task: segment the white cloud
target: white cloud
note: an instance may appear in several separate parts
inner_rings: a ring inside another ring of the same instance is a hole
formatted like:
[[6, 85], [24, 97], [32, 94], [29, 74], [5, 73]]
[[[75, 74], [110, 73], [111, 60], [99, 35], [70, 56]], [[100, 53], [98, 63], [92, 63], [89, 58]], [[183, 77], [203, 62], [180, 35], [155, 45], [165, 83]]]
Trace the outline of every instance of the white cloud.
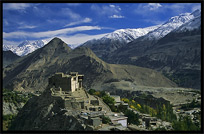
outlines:
[[95, 4], [94, 3], [91, 7], [91, 11], [92, 10], [99, 15], [106, 15], [110, 16], [116, 14], [118, 14], [119, 15], [121, 11], [121, 8], [119, 6], [111, 5], [107, 6], [103, 5], [104, 6], [99, 6]]
[[31, 6], [31, 4], [25, 3], [3, 3], [3, 9], [6, 10], [22, 10]]
[[85, 18], [85, 19], [78, 21], [72, 22], [64, 26], [65, 27], [69, 26], [78, 25], [84, 23], [88, 23], [92, 21], [92, 19], [90, 18]]
[[124, 18], [124, 16], [118, 15], [111, 15], [113, 16], [109, 16], [109, 18]]
[[82, 31], [93, 30], [101, 30], [101, 28], [97, 26], [80, 26], [78, 27], [68, 28], [51, 31], [37, 32], [27, 32], [21, 31], [11, 32], [9, 33], [3, 32], [3, 38], [23, 38], [28, 37], [37, 38], [41, 38], [52, 37], [56, 36], [69, 34]]
[[28, 25], [24, 25], [17, 28], [22, 29], [32, 29], [37, 27], [38, 26]]
[[157, 20], [149, 19], [144, 19], [144, 21], [150, 23], [158, 25], [162, 24], [166, 21]]
[[156, 10], [161, 7], [162, 7], [162, 5], [158, 3], [149, 3], [146, 7], [150, 9], [148, 10]]
[[5, 19], [3, 19], [3, 24], [7, 26], [9, 25], [8, 21]]
[[61, 11], [61, 13], [67, 15], [72, 19], [76, 20], [81, 18], [82, 17], [78, 14], [72, 11], [71, 9], [67, 8], [63, 8]]
[[109, 5], [110, 7], [115, 8], [115, 5]]

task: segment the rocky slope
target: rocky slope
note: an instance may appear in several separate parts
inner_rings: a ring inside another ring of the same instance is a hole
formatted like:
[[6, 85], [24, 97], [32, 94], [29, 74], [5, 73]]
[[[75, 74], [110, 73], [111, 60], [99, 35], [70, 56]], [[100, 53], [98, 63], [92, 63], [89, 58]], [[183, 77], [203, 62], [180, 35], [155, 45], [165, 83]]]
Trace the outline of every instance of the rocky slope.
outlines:
[[17, 115], [17, 114], [21, 108], [26, 104], [24, 103], [20, 103], [16, 104], [7, 102], [3, 102], [3, 115], [13, 114], [11, 115], [15, 114], [13, 115]]
[[19, 58], [21, 57], [15, 54], [11, 51], [10, 50], [8, 51], [3, 51], [3, 67], [4, 67], [10, 64]]
[[55, 38], [42, 48], [41, 48], [28, 55], [23, 57], [16, 62], [4, 68], [3, 73], [3, 86], [8, 89], [15, 90], [44, 90], [48, 83], [47, 79], [53, 74], [57, 72], [62, 72], [69, 75], [69, 72], [74, 71], [84, 74], [85, 78], [83, 83], [84, 87], [101, 89], [103, 84], [110, 84], [113, 82], [128, 81], [137, 85], [149, 86], [158, 87], [173, 87], [177, 86], [177, 85], [159, 73], [150, 69], [129, 65], [124, 65], [108, 64], [100, 59], [88, 48], [82, 47], [72, 50], [61, 40], [57, 38]]
[[50, 95], [52, 93], [50, 92], [44, 92], [41, 96], [37, 97], [37, 96], [32, 97], [19, 112], [17, 116], [9, 129], [10, 130], [61, 130], [82, 130], [89, 129], [83, 123], [83, 121], [79, 119], [76, 112], [69, 113], [68, 110], [65, 110], [64, 104], [62, 99], [59, 96], [58, 99], [54, 98]]

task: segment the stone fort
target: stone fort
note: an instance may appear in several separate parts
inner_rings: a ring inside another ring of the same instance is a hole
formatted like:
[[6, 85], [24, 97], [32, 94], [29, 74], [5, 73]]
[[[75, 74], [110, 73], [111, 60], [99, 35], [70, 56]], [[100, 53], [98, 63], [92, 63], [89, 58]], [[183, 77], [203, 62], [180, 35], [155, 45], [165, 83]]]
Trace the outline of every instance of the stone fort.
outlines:
[[77, 90], [82, 88], [82, 82], [84, 75], [79, 75], [78, 72], [71, 72], [69, 73], [71, 74], [67, 75], [63, 73], [55, 73], [55, 75], [53, 75], [53, 76], [49, 78], [49, 86], [53, 87], [53, 86], [61, 91], [63, 91], [72, 92], [77, 91]]
[[77, 73], [79, 72], [70, 72], [70, 74], [66, 74], [59, 72], [51, 76], [48, 81], [49, 81], [49, 85], [48, 86], [51, 92], [51, 96], [55, 97], [59, 97], [63, 99], [65, 108], [70, 109], [74, 109], [84, 111], [110, 111], [110, 108], [104, 104], [104, 103], [100, 98], [96, 96], [92, 96], [88, 94], [86, 90], [84, 90], [82, 86], [82, 82], [84, 77], [84, 75], [80, 74]]

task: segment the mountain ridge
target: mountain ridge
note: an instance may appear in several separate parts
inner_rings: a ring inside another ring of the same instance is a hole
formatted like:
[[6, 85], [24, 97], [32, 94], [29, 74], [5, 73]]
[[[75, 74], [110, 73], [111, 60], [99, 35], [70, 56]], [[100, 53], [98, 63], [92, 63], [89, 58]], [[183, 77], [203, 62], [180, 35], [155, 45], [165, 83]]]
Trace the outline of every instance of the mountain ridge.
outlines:
[[[84, 84], [86, 88], [96, 87], [101, 89], [104, 82], [110, 81], [116, 79], [118, 82], [122, 80], [127, 80], [131, 81], [137, 85], [152, 86], [159, 86], [176, 87], [177, 85], [166, 78], [159, 73], [154, 71], [150, 69], [133, 66], [123, 65], [119, 65], [109, 64], [103, 61], [94, 54], [89, 48], [83, 47], [78, 48], [71, 50], [62, 40], [55, 38], [48, 43], [48, 44], [41, 48], [35, 51], [30, 54], [23, 57], [16, 62], [7, 67], [3, 71], [3, 86], [11, 90], [44, 90], [44, 89], [48, 82], [48, 77], [57, 72], [62, 72], [67, 74], [72, 71], [77, 72], [85, 75]], [[153, 77], [149, 77], [150, 74]]]

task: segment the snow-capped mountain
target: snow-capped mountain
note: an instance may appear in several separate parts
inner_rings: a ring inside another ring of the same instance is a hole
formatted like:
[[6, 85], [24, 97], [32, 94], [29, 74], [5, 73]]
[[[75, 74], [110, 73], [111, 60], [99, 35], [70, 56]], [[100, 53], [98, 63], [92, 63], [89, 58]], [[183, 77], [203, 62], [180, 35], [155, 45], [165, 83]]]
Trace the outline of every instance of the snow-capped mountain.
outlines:
[[120, 29], [106, 35], [101, 38], [97, 39], [90, 40], [84, 43], [82, 46], [88, 47], [94, 51], [94, 52], [97, 56], [101, 58], [102, 57], [106, 56], [106, 55], [115, 51], [123, 46], [124, 46], [128, 43], [140, 37], [145, 35], [149, 32], [159, 27], [161, 25], [157, 25], [157, 26], [148, 27], [144, 28], [132, 29]]
[[6, 50], [10, 50], [20, 56], [23, 56], [28, 54], [34, 51], [39, 48], [43, 47], [44, 45], [48, 43], [46, 40], [42, 40], [32, 41], [33, 42], [26, 40], [24, 41], [17, 46], [11, 45], [3, 45], [3, 49], [4, 51]]
[[158, 28], [148, 33], [144, 38], [145, 39], [151, 39], [149, 40], [156, 39], [160, 39], [175, 29], [179, 28], [179, 27], [193, 19], [199, 16], [200, 12], [200, 10], [197, 10], [192, 13], [184, 13], [177, 16], [171, 17], [168, 21], [163, 24]]
[[15, 50], [17, 46], [15, 45], [3, 45], [3, 51], [6, 51], [11, 50], [11, 51]]
[[198, 29], [201, 25], [201, 14], [198, 12], [201, 10], [196, 10], [194, 13], [194, 17], [195, 15], [194, 19], [191, 20], [179, 27], [174, 30], [176, 32], [180, 32], [191, 31], [195, 29]]
[[115, 40], [126, 43], [130, 42], [135, 39], [137, 39], [137, 38], [145, 35], [149, 32], [158, 28], [161, 25], [156, 25], [158, 26], [153, 26], [144, 28], [130, 29], [120, 29], [106, 35], [100, 39], [98, 40], [104, 40], [108, 39]]

